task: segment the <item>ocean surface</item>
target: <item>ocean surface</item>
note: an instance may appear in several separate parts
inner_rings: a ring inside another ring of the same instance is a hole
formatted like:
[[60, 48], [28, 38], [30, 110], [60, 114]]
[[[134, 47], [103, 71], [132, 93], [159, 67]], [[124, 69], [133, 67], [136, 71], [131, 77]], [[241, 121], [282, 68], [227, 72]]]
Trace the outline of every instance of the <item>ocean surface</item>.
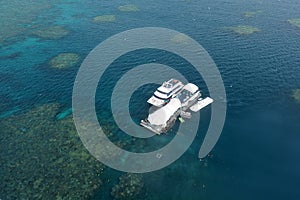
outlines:
[[[193, 143], [183, 156], [169, 166], [157, 171], [142, 174], [143, 188], [141, 194], [123, 199], [231, 199], [292, 199], [300, 199], [300, 105], [292, 96], [292, 91], [300, 87], [300, 28], [287, 22], [288, 19], [300, 18], [300, 1], [296, 0], [211, 0], [119, 1], [84, 0], [25, 1], [0, 1], [0, 23], [1, 27], [0, 36], [0, 127], [0, 163], [0, 199], [5, 200], [20, 196], [20, 190], [14, 191], [14, 184], [24, 186], [24, 193], [27, 198], [47, 199], [46, 184], [42, 191], [34, 187], [36, 194], [33, 198], [28, 191], [31, 183], [23, 179], [3, 179], [12, 176], [9, 163], [18, 157], [22, 159], [18, 145], [10, 141], [19, 140], [19, 135], [6, 131], [2, 123], [15, 117], [21, 116], [38, 106], [51, 103], [59, 103], [61, 112], [71, 108], [73, 84], [80, 64], [93, 48], [109, 37], [126, 30], [144, 27], [162, 27], [172, 29], [187, 35], [203, 46], [215, 62], [223, 79], [227, 97], [227, 111], [225, 124], [221, 137], [209, 156], [203, 161], [198, 160], [198, 151], [206, 132], [210, 118], [210, 107], [201, 111], [200, 127]], [[114, 61], [99, 82], [96, 99], [96, 110], [101, 125], [115, 126], [110, 107], [110, 100], [114, 86], [126, 71], [134, 67], [154, 61], [171, 67], [181, 72], [187, 80], [198, 85], [206, 96], [210, 94], [204, 82], [194, 71], [190, 63], [172, 53], [155, 49], [146, 49], [127, 53]], [[149, 84], [138, 89], [131, 98], [129, 108], [132, 119], [138, 124], [140, 119], [146, 117], [149, 106], [146, 101], [158, 85]], [[102, 186], [96, 188], [86, 199], [114, 199], [112, 189], [124, 173], [106, 167], [102, 175]], [[72, 67], [65, 69], [57, 69], [49, 67], [49, 61], [56, 55], [69, 52], [80, 55], [80, 62]], [[69, 33], [61, 38], [42, 38], [32, 31], [51, 26], [63, 26]], [[261, 30], [252, 34], [239, 34], [227, 28], [240, 25], [252, 26]], [[93, 18], [100, 15], [115, 15], [115, 21], [93, 23]], [[157, 148], [171, 140], [175, 133], [171, 132], [154, 142]], [[117, 8], [126, 4], [135, 4], [140, 10], [133, 12], [124, 12]], [[137, 152], [155, 148], [146, 142], [145, 149], [136, 149]], [[59, 182], [47, 183], [49, 187], [60, 188]], [[244, 12], [257, 12], [253, 17], [245, 17]], [[42, 138], [38, 140], [40, 147], [46, 143]], [[16, 120], [12, 126], [18, 127], [21, 120]], [[23, 137], [24, 143], [33, 138]], [[49, 128], [45, 126], [40, 130], [46, 132]], [[69, 199], [67, 194], [61, 199]], [[66, 187], [65, 192], [73, 189]], [[30, 150], [21, 153], [30, 154]], [[17, 163], [14, 169], [18, 171]], [[114, 130], [120, 134], [121, 130]]]

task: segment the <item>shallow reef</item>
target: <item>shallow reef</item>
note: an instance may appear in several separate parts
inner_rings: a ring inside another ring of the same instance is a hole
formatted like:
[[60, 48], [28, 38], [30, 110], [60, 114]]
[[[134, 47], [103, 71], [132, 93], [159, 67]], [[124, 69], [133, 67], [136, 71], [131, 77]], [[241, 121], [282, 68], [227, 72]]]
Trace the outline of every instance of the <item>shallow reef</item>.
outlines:
[[300, 28], [300, 18], [294, 18], [296, 19], [291, 19], [287, 20], [289, 24], [290, 23], [292, 25], [297, 27]]
[[31, 23], [35, 20], [35, 19], [40, 13], [42, 11], [51, 8], [51, 3], [58, 0], [48, 0], [30, 1], [29, 4], [27, 1], [12, 0], [8, 1], [0, 1], [0, 11], [1, 15], [0, 24], [1, 29], [0, 30], [0, 45], [3, 44], [10, 43], [10, 40], [17, 40], [21, 39], [28, 33], [32, 30], [35, 25]]
[[14, 52], [16, 53], [12, 53], [7, 55], [0, 56], [0, 60], [5, 60], [18, 58], [18, 57], [22, 56], [22, 52]]
[[176, 35], [172, 38], [171, 39], [172, 42], [176, 43], [187, 44], [189, 41], [190, 39], [184, 34], [180, 33]]
[[59, 69], [63, 69], [70, 68], [78, 64], [80, 60], [80, 56], [78, 54], [74, 53], [61, 53], [56, 56], [49, 61], [49, 66], [53, 68]]
[[0, 181], [1, 195], [7, 199], [79, 199], [88, 199], [102, 186], [101, 176], [105, 167], [93, 157], [89, 153], [84, 147], [76, 131], [72, 118], [70, 117], [60, 120], [56, 120], [55, 116], [60, 111], [60, 105], [55, 103], [50, 103], [39, 106], [19, 116], [15, 116], [1, 120], [0, 124], [1, 128], [0, 141], [1, 152], [0, 153], [1, 161], [0, 172]]
[[100, 15], [102, 16], [97, 16], [93, 18], [93, 22], [99, 23], [97, 22], [112, 22], [116, 21], [116, 19], [115, 15]]
[[33, 35], [37, 36], [44, 39], [59, 39], [68, 35], [69, 33], [68, 29], [67, 31], [63, 26], [52, 26], [50, 27], [49, 27], [35, 31], [34, 30]]
[[294, 91], [293, 89], [292, 96], [295, 100], [296, 102], [300, 104], [300, 89], [295, 89]]
[[247, 18], [253, 17], [257, 15], [258, 14], [262, 13], [261, 9], [260, 11], [259, 9], [258, 11], [246, 12], [243, 13], [243, 16]]
[[247, 35], [252, 34], [258, 32], [262, 31], [261, 30], [255, 27], [251, 26], [243, 25], [238, 25], [240, 26], [230, 27], [226, 27], [226, 29], [233, 31], [236, 33], [243, 35]]
[[141, 10], [135, 5], [131, 4], [126, 4], [128, 5], [123, 5], [118, 7], [119, 10], [125, 12], [133, 12]]
[[144, 186], [143, 179], [141, 174], [138, 174], [126, 173], [119, 178], [119, 183], [112, 188], [111, 194], [114, 199], [118, 200], [125, 199], [130, 200], [137, 199], [138, 196], [142, 195], [142, 191]]

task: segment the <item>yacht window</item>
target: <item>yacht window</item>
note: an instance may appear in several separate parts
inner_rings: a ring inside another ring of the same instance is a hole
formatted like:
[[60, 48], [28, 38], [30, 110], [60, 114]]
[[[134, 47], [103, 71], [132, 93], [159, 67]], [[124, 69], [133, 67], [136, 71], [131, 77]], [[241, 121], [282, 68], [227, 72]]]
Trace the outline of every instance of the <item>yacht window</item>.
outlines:
[[169, 93], [163, 92], [157, 89], [158, 92], [166, 95]]
[[167, 100], [167, 98], [163, 98], [159, 97], [154, 94], [154, 98], [155, 97], [161, 100]]
[[171, 96], [169, 95], [177, 89], [181, 87], [179, 86], [178, 86], [175, 88], [167, 94], [167, 96]]

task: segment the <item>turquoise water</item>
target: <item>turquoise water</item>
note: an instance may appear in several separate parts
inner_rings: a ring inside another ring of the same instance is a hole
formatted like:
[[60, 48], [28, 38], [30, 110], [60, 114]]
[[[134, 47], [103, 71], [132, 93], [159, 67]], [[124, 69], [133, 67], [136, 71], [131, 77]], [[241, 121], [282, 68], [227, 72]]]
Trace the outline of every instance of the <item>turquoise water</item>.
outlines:
[[[153, 26], [173, 29], [186, 34], [201, 44], [209, 53], [214, 60], [223, 78], [227, 94], [228, 108], [225, 126], [219, 141], [213, 150], [212, 155], [202, 162], [197, 159], [198, 151], [209, 122], [210, 110], [205, 110], [201, 115], [200, 129], [195, 141], [186, 153], [178, 160], [169, 166], [159, 171], [143, 174], [144, 189], [142, 195], [134, 198], [160, 199], [300, 199], [300, 170], [300, 107], [291, 96], [293, 90], [300, 87], [300, 29], [287, 23], [287, 19], [300, 18], [300, 3], [296, 0], [266, 1], [210, 0], [198, 1], [170, 1], [112, 1], [76, 0], [78, 1], [49, 1], [50, 7], [38, 10], [34, 17], [28, 21], [20, 21], [18, 26], [27, 27], [6, 40], [0, 47], [0, 116], [1, 120], [20, 115], [39, 105], [54, 102], [62, 104], [60, 119], [70, 114], [72, 89], [79, 64], [72, 68], [61, 70], [48, 67], [48, 61], [59, 53], [72, 52], [79, 54], [83, 58], [98, 44], [114, 34], [133, 28]], [[190, 64], [181, 58], [170, 53], [151, 49], [147, 49], [129, 53], [119, 58], [112, 64], [99, 84], [107, 84], [106, 90], [97, 90], [96, 106], [101, 124], [114, 124], [111, 113], [109, 97], [118, 79], [130, 68], [153, 61], [173, 67], [183, 73], [189, 81], [194, 82], [202, 88], [204, 93], [208, 93], [205, 83], [198, 80]], [[106, 168], [103, 177], [103, 185], [89, 197], [93, 199], [112, 199], [110, 192], [122, 173]], [[136, 123], [146, 113], [141, 109], [135, 109], [141, 106], [148, 107], [143, 103], [157, 85], [149, 85], [140, 89], [133, 95], [130, 107], [131, 116]], [[44, 39], [30, 33], [34, 27], [45, 27], [59, 24], [69, 30], [70, 34], [58, 40]], [[6, 133], [0, 126], [1, 138], [1, 177], [7, 175], [6, 164], [13, 154], [6, 154], [5, 144]], [[248, 35], [241, 35], [225, 28], [240, 25], [250, 25], [259, 28], [260, 32]], [[115, 14], [116, 22], [93, 23], [93, 17], [106, 14]], [[118, 6], [130, 3], [137, 5], [141, 11], [135, 12], [120, 12]], [[10, 199], [6, 186], [13, 183], [0, 184], [0, 199]], [[243, 12], [262, 10], [253, 17], [245, 18]], [[156, 144], [168, 142], [172, 137], [171, 133]], [[2, 9], [18, 8], [18, 1], [11, 5]], [[24, 185], [28, 182], [21, 180]]]

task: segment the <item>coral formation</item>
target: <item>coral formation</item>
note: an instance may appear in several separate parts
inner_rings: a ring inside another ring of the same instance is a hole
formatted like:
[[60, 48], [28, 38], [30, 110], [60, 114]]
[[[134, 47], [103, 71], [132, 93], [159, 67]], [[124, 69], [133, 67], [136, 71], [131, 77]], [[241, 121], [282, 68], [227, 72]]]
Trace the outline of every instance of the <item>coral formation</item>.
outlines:
[[227, 27], [227, 29], [234, 31], [236, 33], [243, 35], [248, 35], [256, 32], [260, 32], [261, 30], [255, 27], [251, 26], [240, 25], [240, 26], [231, 27]]
[[59, 26], [51, 26], [53, 27], [48, 27], [44, 29], [38, 30], [33, 32], [33, 34], [41, 38], [48, 39], [59, 39], [69, 34], [69, 31], [64, 28], [65, 27]]
[[141, 193], [144, 185], [141, 174], [136, 174], [129, 173], [122, 175], [119, 179], [119, 183], [112, 188], [111, 194], [113, 198], [117, 200], [122, 199], [132, 200], [137, 198]]
[[262, 13], [262, 11], [260, 10], [256, 11], [250, 12], [244, 12], [243, 15], [244, 17], [248, 18], [256, 16], [258, 14]]
[[40, 14], [40, 12], [51, 7], [51, 3], [55, 0], [48, 0], [30, 1], [30, 4], [26, 1], [14, 0], [8, 1], [0, 1], [0, 11], [1, 15], [0, 26], [1, 27], [0, 32], [0, 44], [4, 45], [11, 40], [16, 40], [23, 39], [24, 35], [30, 32], [34, 25], [32, 23], [35, 18]]
[[0, 169], [0, 181], [1, 195], [9, 199], [79, 199], [77, 198], [85, 199], [90, 198], [101, 185], [101, 176], [103, 172], [104, 166], [88, 153], [81, 142], [74, 125], [72, 118], [67, 118], [58, 121], [54, 117], [61, 107], [57, 104], [45, 104], [19, 116], [8, 118], [0, 122], [1, 129], [0, 140], [0, 144], [2, 151], [0, 151], [1, 162]]
[[102, 16], [97, 16], [93, 18], [93, 22], [97, 22], [95, 23], [100, 22], [114, 22], [116, 19], [115, 15], [100, 15]]
[[172, 38], [171, 39], [172, 42], [176, 43], [180, 43], [187, 44], [189, 40], [189, 38], [184, 34], [180, 33], [176, 35]]
[[127, 12], [132, 12], [139, 11], [139, 9], [136, 5], [130, 4], [126, 4], [128, 5], [119, 6], [118, 8], [120, 11]]
[[22, 54], [22, 52], [14, 52], [16, 53], [7, 54], [9, 55], [0, 56], [0, 60], [13, 59], [20, 57]]
[[294, 92], [293, 93], [292, 96], [298, 104], [299, 102], [300, 104], [300, 89], [296, 89], [292, 91]]
[[300, 28], [300, 18], [294, 18], [296, 19], [291, 19], [287, 20], [289, 24], [290, 23], [292, 25], [296, 26], [296, 27]]
[[80, 57], [78, 54], [72, 53], [61, 53], [50, 60], [49, 63], [50, 67], [58, 69], [64, 69], [72, 67], [79, 63]]

